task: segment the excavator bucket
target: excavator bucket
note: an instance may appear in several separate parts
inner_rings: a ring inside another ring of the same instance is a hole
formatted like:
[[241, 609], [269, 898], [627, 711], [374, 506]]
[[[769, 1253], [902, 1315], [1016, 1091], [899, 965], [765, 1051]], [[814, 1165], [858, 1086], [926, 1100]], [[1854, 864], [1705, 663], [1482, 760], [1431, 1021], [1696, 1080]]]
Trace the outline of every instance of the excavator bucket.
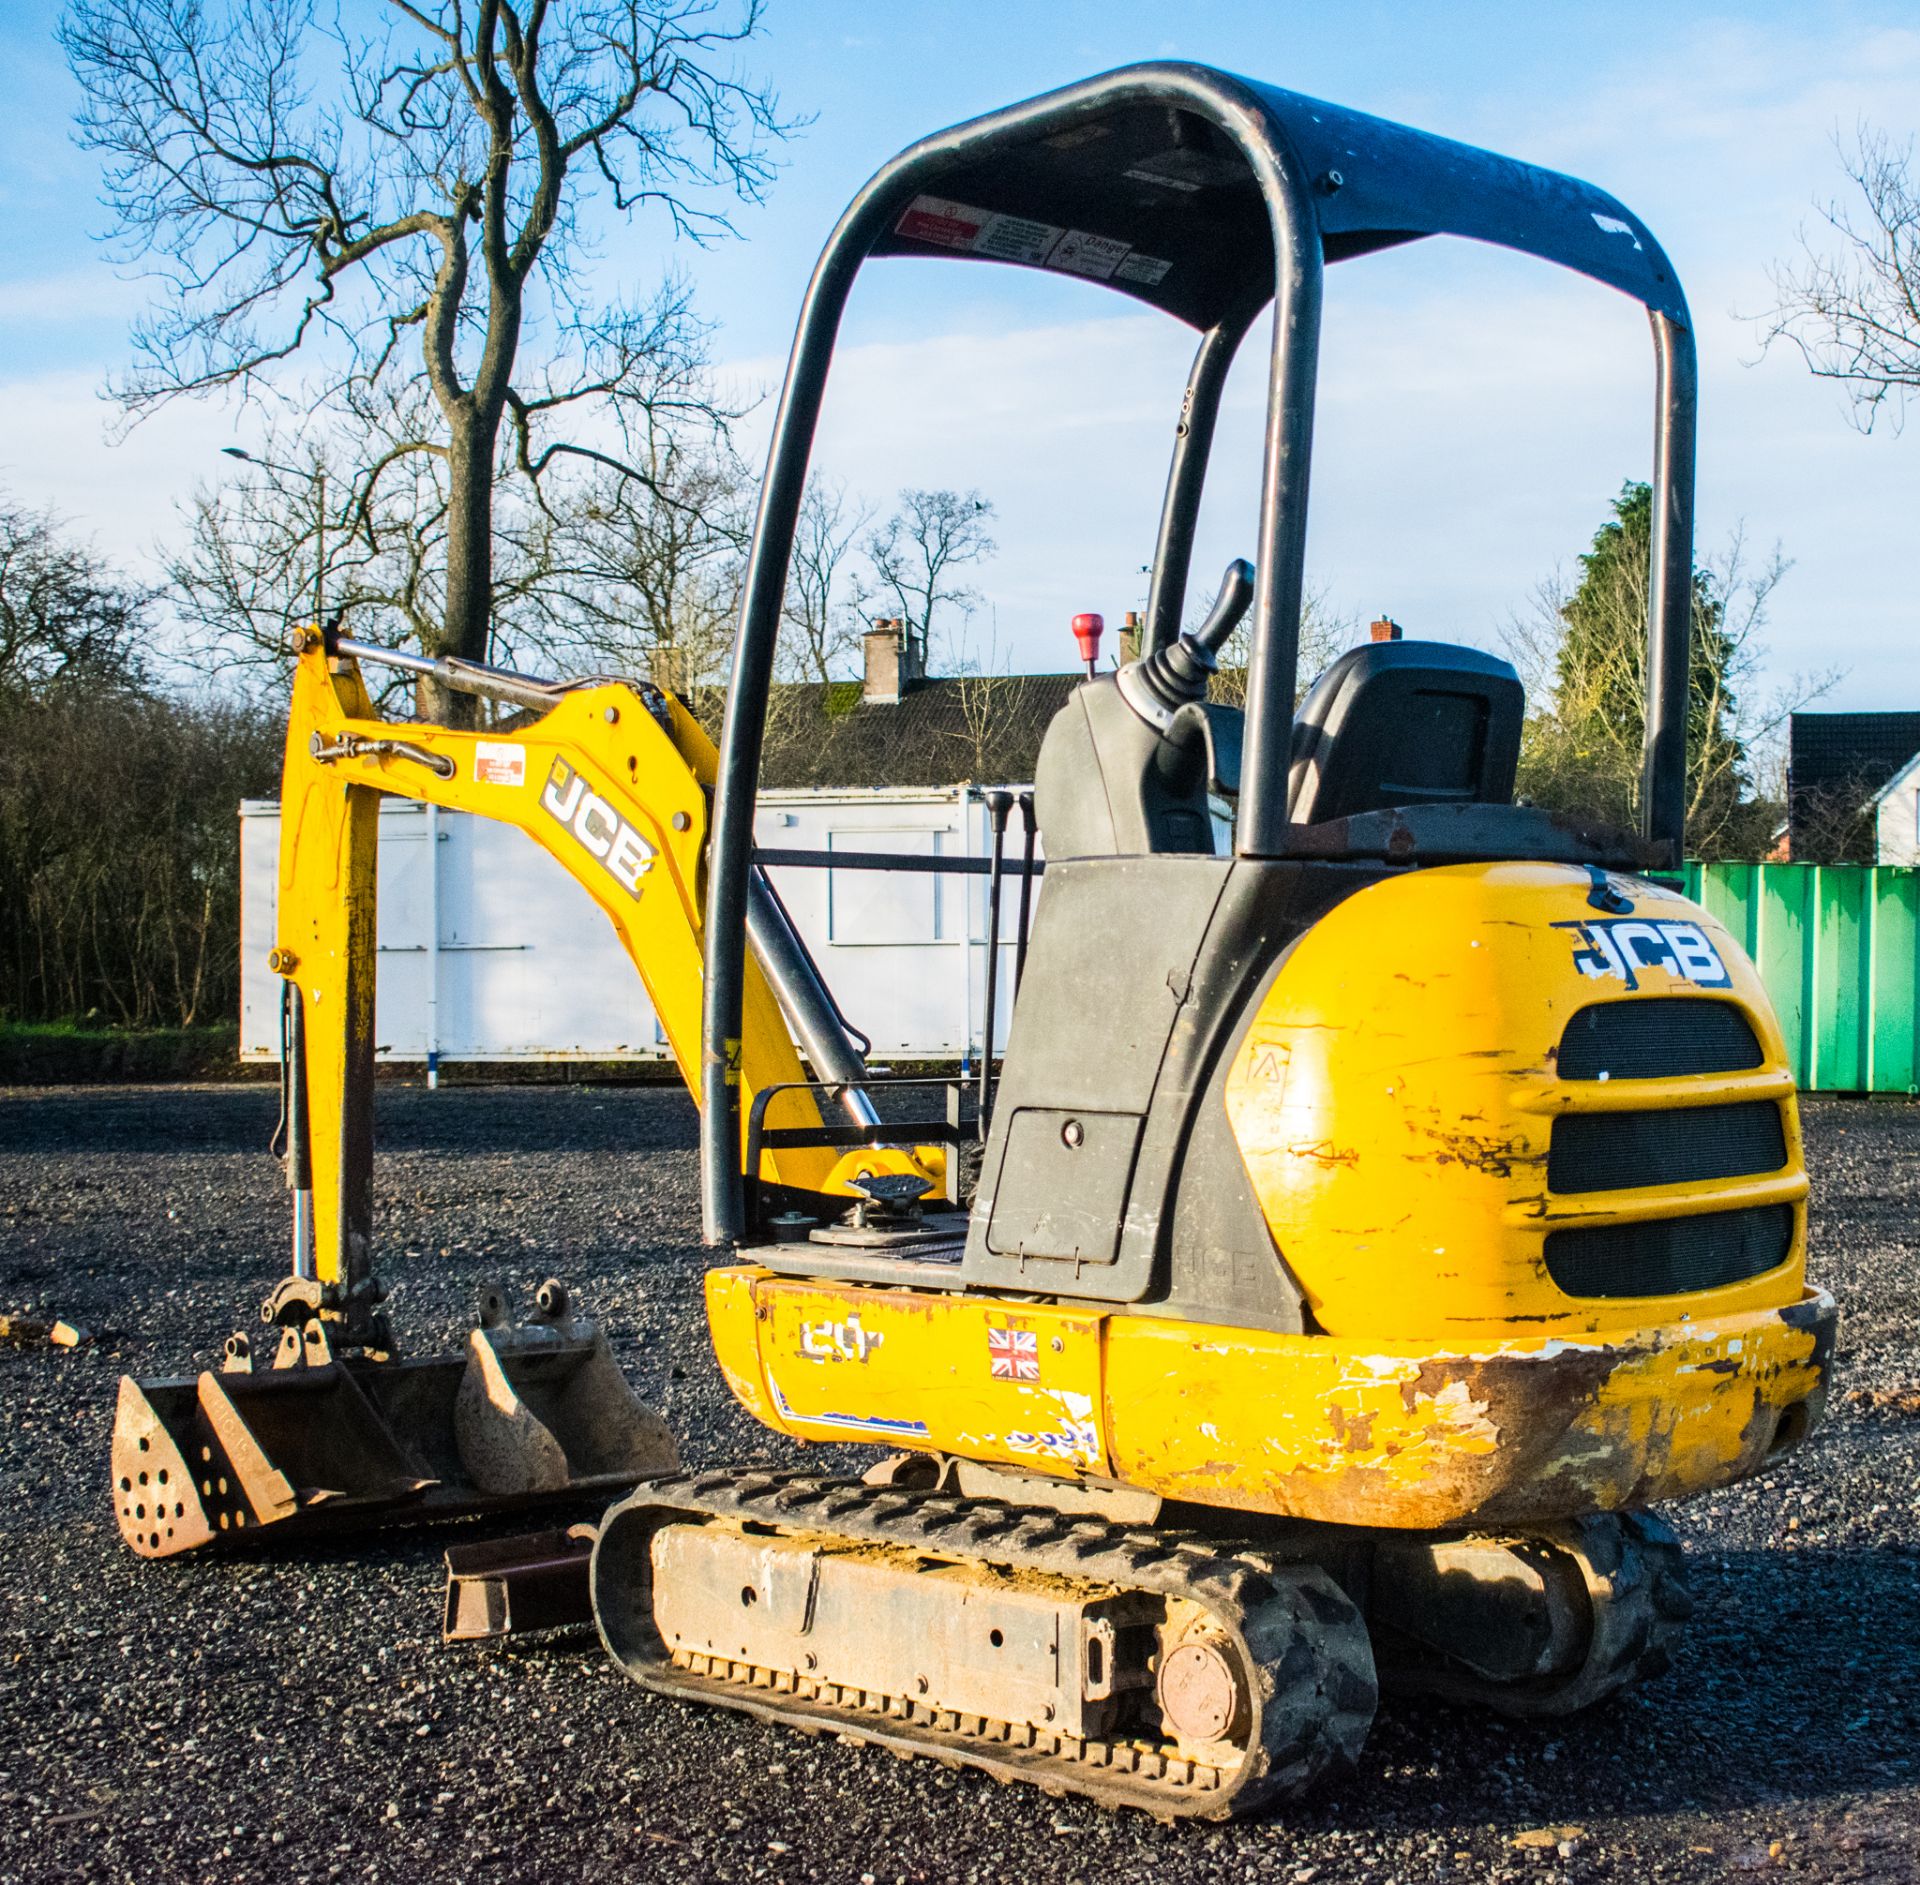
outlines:
[[255, 1370], [247, 1343], [235, 1338], [222, 1371], [164, 1380], [122, 1378], [112, 1446], [112, 1480], [117, 1520], [127, 1545], [145, 1557], [166, 1557], [211, 1544], [237, 1543], [271, 1527], [284, 1536], [524, 1509], [581, 1497], [610, 1496], [678, 1465], [677, 1449], [663, 1421], [634, 1395], [596, 1323], [573, 1314], [564, 1288], [543, 1284], [534, 1320], [509, 1327], [500, 1291], [487, 1290], [463, 1356], [383, 1361], [337, 1351], [323, 1321], [284, 1329], [271, 1367]]

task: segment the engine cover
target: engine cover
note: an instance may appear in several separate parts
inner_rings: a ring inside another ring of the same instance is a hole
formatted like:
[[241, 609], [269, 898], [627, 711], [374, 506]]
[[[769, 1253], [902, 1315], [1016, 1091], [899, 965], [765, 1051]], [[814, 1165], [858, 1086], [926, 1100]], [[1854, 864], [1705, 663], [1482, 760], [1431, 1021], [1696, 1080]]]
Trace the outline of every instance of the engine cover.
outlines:
[[1778, 1028], [1757, 975], [1731, 937], [1706, 911], [1659, 884], [1563, 864], [1505, 863], [1424, 869], [1372, 885], [1333, 907], [1304, 935], [1271, 983], [1239, 1048], [1227, 1087], [1227, 1112], [1267, 1223], [1323, 1330], [1336, 1336], [1447, 1339], [1532, 1332], [1600, 1333], [1795, 1303], [1804, 1287], [1804, 1172], [1794, 1090]]

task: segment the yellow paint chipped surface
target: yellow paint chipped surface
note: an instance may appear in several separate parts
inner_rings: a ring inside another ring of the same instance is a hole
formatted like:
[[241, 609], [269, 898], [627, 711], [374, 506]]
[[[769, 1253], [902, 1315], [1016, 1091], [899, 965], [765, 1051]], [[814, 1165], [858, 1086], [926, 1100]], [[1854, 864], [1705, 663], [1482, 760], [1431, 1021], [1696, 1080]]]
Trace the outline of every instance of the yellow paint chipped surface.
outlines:
[[[762, 1271], [714, 1274], [749, 1278], [756, 1315], [711, 1317], [717, 1354], [729, 1378], [765, 1379], [768, 1414], [746, 1403], [768, 1423], [803, 1438], [872, 1441], [1006, 1463], [1055, 1476], [1107, 1470], [1101, 1415], [1100, 1318], [1049, 1306], [773, 1278]], [[710, 1309], [717, 1285], [709, 1278]]]
[[1817, 1400], [1823, 1389], [1821, 1320], [1831, 1329], [1832, 1301], [1813, 1296], [1793, 1320], [1769, 1310], [1646, 1331], [1629, 1339], [1586, 1343], [1551, 1340], [1486, 1345], [1469, 1354], [1381, 1352], [1379, 1345], [1249, 1331], [1228, 1333], [1142, 1318], [1116, 1318], [1108, 1324], [1106, 1383], [1109, 1444], [1115, 1477], [1172, 1497], [1314, 1519], [1399, 1526], [1449, 1525], [1475, 1517], [1520, 1523], [1687, 1496], [1750, 1473], [1765, 1455], [1783, 1409]]
[[[783, 1279], [743, 1268], [709, 1278], [710, 1317], [723, 1368], [749, 1410], [786, 1432], [812, 1439], [864, 1439], [1055, 1474], [1094, 1473], [1180, 1500], [1340, 1522], [1416, 1527], [1482, 1520], [1522, 1523], [1687, 1496], [1752, 1472], [1766, 1454], [1784, 1409], [1817, 1410], [1833, 1316], [1831, 1300], [1811, 1293], [1789, 1313], [1763, 1310], [1652, 1329], [1625, 1340], [1490, 1342], [1455, 1354], [1122, 1316], [1101, 1318], [1049, 1306]], [[1036, 1336], [1040, 1382], [994, 1379], [989, 1334], [1016, 1329]]]
[[[1322, 1327], [1338, 1336], [1408, 1338], [1457, 1346], [1466, 1338], [1510, 1335], [1516, 1324], [1567, 1335], [1604, 1333], [1794, 1302], [1804, 1284], [1804, 1169], [1785, 1046], [1755, 971], [1709, 913], [1657, 885], [1628, 886], [1642, 917], [1698, 926], [1718, 950], [1731, 986], [1707, 993], [1664, 967], [1639, 967], [1634, 990], [1618, 977], [1580, 973], [1581, 926], [1595, 917], [1587, 872], [1569, 865], [1507, 863], [1427, 869], [1376, 884], [1339, 903], [1308, 931], [1268, 990], [1233, 1063], [1226, 1094], [1229, 1115], [1265, 1218]], [[1554, 1286], [1544, 1263], [1544, 1237], [1560, 1226], [1609, 1224], [1758, 1204], [1792, 1206], [1796, 1225], [1788, 1259], [1766, 1275], [1701, 1297], [1573, 1299]], [[1549, 1192], [1546, 1167], [1555, 1115], [1724, 1103], [1768, 1099], [1781, 1107], [1788, 1159], [1778, 1174], [1566, 1196]], [[1557, 1046], [1571, 1016], [1591, 1003], [1678, 995], [1735, 1002], [1753, 1025], [1765, 1063], [1753, 1071], [1668, 1080], [1562, 1081], [1556, 1071]]]

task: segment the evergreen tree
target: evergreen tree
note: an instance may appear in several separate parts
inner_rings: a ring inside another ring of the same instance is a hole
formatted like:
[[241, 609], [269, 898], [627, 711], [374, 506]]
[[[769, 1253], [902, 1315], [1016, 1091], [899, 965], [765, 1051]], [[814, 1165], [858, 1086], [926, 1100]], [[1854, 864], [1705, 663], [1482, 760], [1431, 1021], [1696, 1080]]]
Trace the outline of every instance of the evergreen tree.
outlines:
[[[1627, 481], [1584, 555], [1579, 585], [1559, 606], [1553, 706], [1530, 726], [1522, 786], [1536, 801], [1630, 825], [1639, 822], [1641, 757], [1646, 715], [1647, 622], [1652, 534], [1652, 492], [1645, 482]], [[1688, 713], [1688, 828], [1696, 846], [1722, 833], [1742, 796], [1748, 759], [1737, 728], [1731, 679], [1739, 666], [1738, 639], [1727, 631], [1727, 606], [1710, 572], [1694, 568]]]

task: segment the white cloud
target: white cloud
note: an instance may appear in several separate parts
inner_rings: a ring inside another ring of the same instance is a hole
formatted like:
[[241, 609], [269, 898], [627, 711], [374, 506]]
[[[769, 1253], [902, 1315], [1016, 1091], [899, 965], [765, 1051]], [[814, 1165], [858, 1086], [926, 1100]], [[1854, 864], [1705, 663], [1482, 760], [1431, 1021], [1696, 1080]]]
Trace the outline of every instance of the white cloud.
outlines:
[[140, 284], [122, 280], [107, 268], [95, 266], [0, 282], [0, 323], [70, 323], [104, 319], [122, 320], [142, 303], [144, 292]]
[[216, 477], [223, 463], [217, 449], [237, 438], [231, 415], [213, 407], [182, 402], [153, 415], [119, 443], [109, 443], [108, 429], [117, 411], [100, 398], [98, 380], [81, 372], [62, 372], [0, 382], [0, 411], [7, 415], [0, 437], [0, 482], [17, 501], [53, 508], [130, 572], [149, 577], [158, 568], [153, 546], [178, 529], [177, 504], [189, 499], [196, 480]]

